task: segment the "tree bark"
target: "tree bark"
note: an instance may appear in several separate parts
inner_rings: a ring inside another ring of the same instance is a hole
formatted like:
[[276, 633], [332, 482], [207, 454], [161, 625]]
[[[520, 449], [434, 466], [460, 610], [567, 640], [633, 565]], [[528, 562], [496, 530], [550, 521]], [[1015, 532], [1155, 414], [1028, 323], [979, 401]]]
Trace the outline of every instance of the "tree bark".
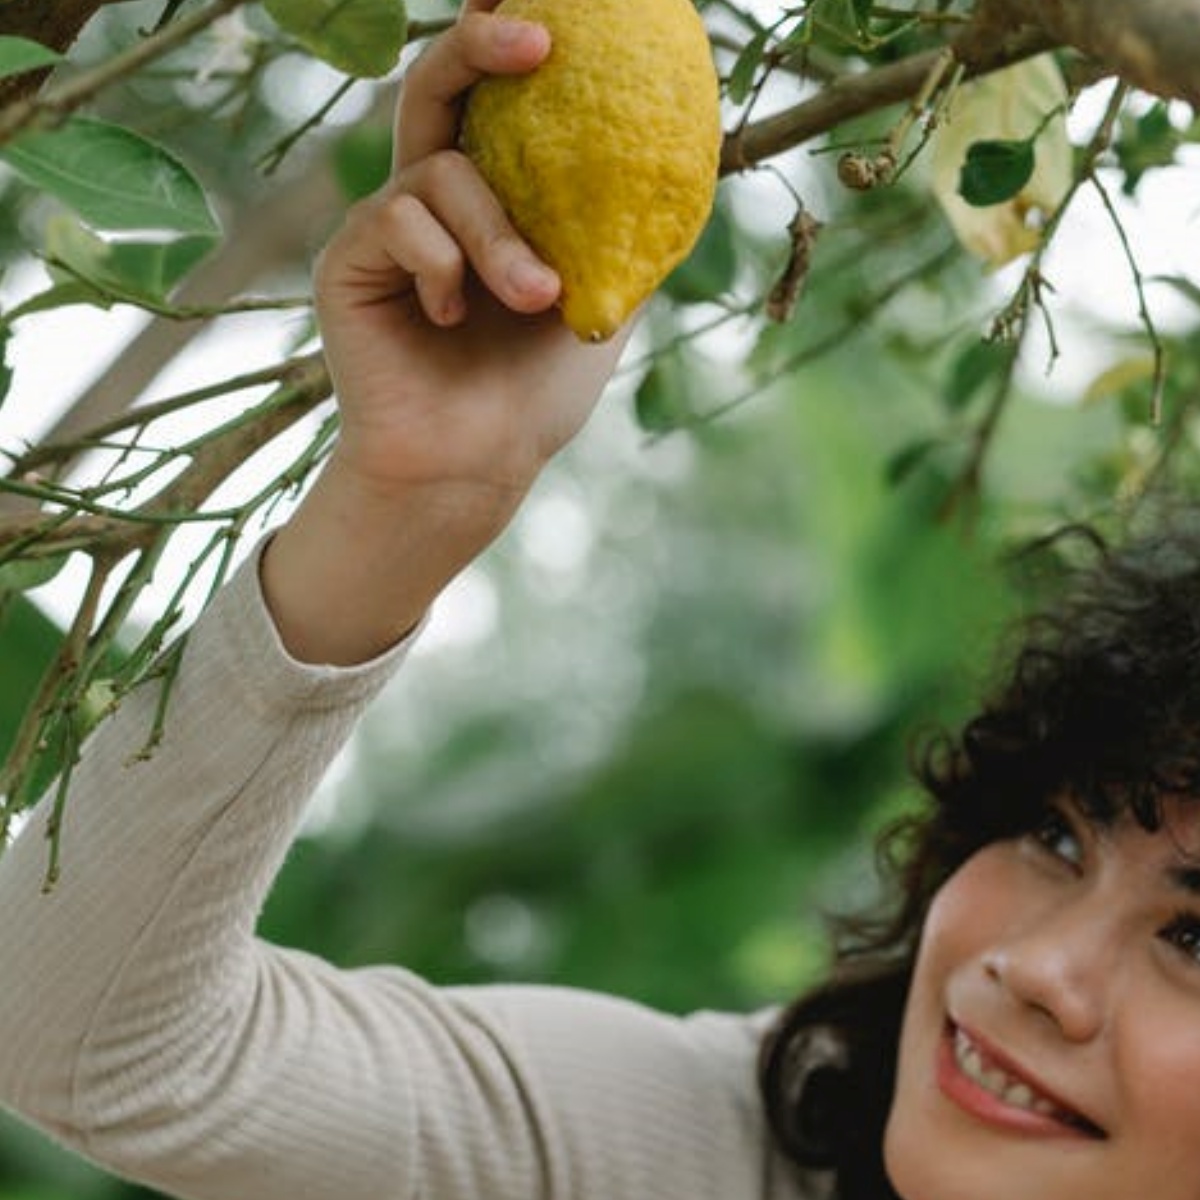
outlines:
[[972, 54], [994, 53], [995, 43], [1030, 29], [1037, 29], [1057, 44], [1072, 47], [1136, 87], [1166, 98], [1182, 99], [1200, 108], [1200, 0], [979, 0], [971, 37], [965, 40], [962, 48], [968, 60]]
[[[18, 0], [5, 0], [0, 5], [0, 35], [21, 37], [38, 42], [61, 53], [66, 52], [73, 44], [84, 26], [97, 11], [108, 4], [128, 2], [128, 0]], [[36, 91], [49, 72], [45, 69], [0, 79], [0, 106]]]

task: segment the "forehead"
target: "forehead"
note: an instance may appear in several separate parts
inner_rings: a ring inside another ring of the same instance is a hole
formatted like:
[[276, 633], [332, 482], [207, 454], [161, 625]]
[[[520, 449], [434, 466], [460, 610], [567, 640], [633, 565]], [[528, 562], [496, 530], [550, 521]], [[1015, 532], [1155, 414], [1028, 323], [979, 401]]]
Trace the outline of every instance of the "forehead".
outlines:
[[1106, 817], [1087, 817], [1090, 821], [1110, 835], [1120, 837], [1131, 851], [1151, 865], [1164, 871], [1172, 885], [1195, 895], [1200, 895], [1200, 803], [1194, 797], [1162, 797], [1158, 803], [1155, 822], [1149, 823], [1138, 819], [1128, 806]]

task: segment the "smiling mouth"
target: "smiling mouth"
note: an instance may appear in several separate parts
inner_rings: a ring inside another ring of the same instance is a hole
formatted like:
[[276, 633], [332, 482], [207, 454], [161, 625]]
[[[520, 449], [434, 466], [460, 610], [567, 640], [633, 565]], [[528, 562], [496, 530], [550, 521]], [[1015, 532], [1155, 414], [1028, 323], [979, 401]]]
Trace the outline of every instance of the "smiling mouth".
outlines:
[[1103, 1139], [1107, 1136], [1101, 1128], [1081, 1114], [1053, 1099], [1025, 1078], [1014, 1074], [960, 1027], [952, 1024], [949, 1031], [954, 1062], [962, 1074], [981, 1089], [1010, 1107], [1049, 1119], [1092, 1138]]

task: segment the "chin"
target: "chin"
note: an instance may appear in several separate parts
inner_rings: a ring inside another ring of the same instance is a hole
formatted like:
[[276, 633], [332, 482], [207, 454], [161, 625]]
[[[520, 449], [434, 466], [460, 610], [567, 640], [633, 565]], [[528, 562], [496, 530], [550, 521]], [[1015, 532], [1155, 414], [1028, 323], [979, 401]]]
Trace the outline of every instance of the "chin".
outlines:
[[[920, 1170], [920, 1155], [914, 1153], [903, 1120], [897, 1117], [894, 1108], [886, 1124], [883, 1146], [883, 1156], [885, 1171], [889, 1181], [902, 1200], [927, 1200], [924, 1189], [918, 1190], [924, 1182], [927, 1186], [929, 1182], [920, 1177], [928, 1172], [929, 1162], [925, 1162], [925, 1171]], [[933, 1156], [926, 1154], [927, 1160]]]
[[1001, 1179], [989, 1171], [981, 1178], [977, 1161], [964, 1161], [947, 1147], [946, 1129], [939, 1129], [936, 1120], [928, 1120], [913, 1097], [908, 1096], [908, 1102], [894, 1105], [885, 1128], [883, 1147], [884, 1166], [889, 1181], [901, 1200], [1012, 1200], [1013, 1188], [1003, 1186]]

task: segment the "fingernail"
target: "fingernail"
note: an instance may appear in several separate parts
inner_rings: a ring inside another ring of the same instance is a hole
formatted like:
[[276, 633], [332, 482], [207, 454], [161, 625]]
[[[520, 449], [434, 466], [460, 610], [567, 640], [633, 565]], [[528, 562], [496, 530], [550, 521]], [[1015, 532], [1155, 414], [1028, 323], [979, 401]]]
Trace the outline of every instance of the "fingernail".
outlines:
[[456, 295], [445, 300], [438, 315], [438, 323], [448, 327], [457, 324], [466, 316], [466, 305], [462, 295]]
[[508, 270], [508, 281], [514, 289], [525, 294], [547, 292], [558, 288], [558, 278], [552, 270], [531, 259], [522, 258], [515, 261]]
[[495, 39], [501, 46], [512, 46], [523, 42], [533, 34], [540, 31], [540, 27], [533, 23], [513, 18], [502, 18], [498, 19], [495, 29]]

